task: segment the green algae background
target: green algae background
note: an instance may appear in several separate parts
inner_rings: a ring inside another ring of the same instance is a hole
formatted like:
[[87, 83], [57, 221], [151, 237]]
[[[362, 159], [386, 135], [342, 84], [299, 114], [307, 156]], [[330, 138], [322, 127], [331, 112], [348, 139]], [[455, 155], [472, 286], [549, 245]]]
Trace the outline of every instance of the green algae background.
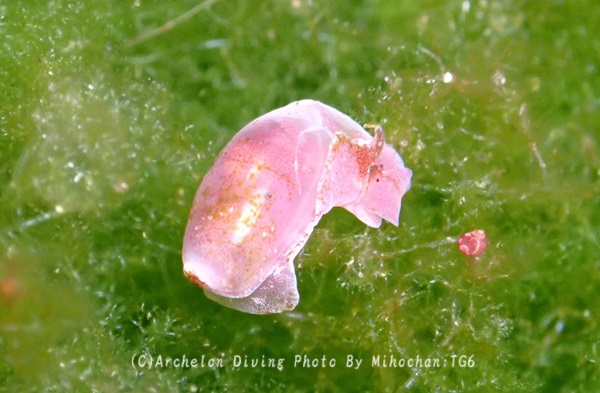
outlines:
[[[600, 4], [596, 1], [302, 1], [48, 1], [0, 1], [0, 388], [3, 392], [210, 392], [214, 391], [357, 392], [587, 392], [600, 391], [600, 307]], [[195, 190], [216, 156], [238, 129], [262, 113], [302, 98], [318, 99], [365, 123], [383, 124], [387, 138], [413, 171], [413, 186], [402, 202], [401, 225], [370, 229], [339, 208], [324, 217], [296, 262], [301, 300], [294, 312], [268, 316], [246, 315], [213, 303], [183, 277], [180, 254], [183, 232]], [[489, 236], [489, 249], [479, 258], [464, 257], [454, 244], [458, 236], [473, 229], [484, 229]]]

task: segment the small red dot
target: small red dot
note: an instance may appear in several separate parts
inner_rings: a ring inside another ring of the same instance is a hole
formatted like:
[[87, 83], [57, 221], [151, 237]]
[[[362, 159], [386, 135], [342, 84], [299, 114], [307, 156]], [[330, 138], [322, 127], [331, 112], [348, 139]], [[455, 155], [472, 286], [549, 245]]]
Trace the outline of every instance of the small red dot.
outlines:
[[465, 255], [470, 256], [477, 256], [482, 254], [487, 248], [488, 242], [485, 232], [482, 230], [475, 230], [464, 234], [459, 238], [458, 243], [458, 247], [460, 251]]
[[0, 300], [10, 304], [14, 301], [19, 293], [20, 288], [19, 283], [16, 278], [10, 277], [0, 281]]

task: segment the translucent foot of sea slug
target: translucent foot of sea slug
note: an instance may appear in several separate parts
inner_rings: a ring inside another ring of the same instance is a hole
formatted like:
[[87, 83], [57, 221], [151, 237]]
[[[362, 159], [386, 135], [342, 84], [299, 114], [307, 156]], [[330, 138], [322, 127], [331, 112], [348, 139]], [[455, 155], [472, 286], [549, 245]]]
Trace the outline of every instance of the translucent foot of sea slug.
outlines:
[[410, 187], [411, 173], [395, 150], [384, 142], [383, 129], [376, 127], [373, 137], [348, 116], [331, 107], [316, 101], [302, 100], [260, 116], [238, 132], [222, 151], [202, 181], [195, 197], [184, 236], [182, 259], [184, 274], [193, 283], [203, 288], [209, 298], [228, 307], [254, 314], [277, 313], [295, 308], [299, 300], [293, 262], [322, 216], [336, 206], [344, 207], [368, 226], [379, 227], [383, 219], [398, 226], [402, 197]]

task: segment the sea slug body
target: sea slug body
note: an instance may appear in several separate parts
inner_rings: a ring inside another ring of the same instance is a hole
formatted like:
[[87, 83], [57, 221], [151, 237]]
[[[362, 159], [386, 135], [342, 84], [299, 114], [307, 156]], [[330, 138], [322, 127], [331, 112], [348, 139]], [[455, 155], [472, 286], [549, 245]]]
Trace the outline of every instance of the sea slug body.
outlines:
[[395, 150], [384, 142], [383, 129], [375, 127], [374, 137], [348, 116], [331, 107], [317, 101], [301, 100], [270, 112], [254, 120], [237, 133], [222, 151], [202, 181], [195, 197], [184, 236], [182, 257], [185, 277], [204, 290], [208, 297], [228, 307], [254, 314], [277, 313], [295, 308], [299, 300], [293, 262], [322, 216], [336, 206], [345, 208], [368, 226], [379, 227], [384, 220], [398, 226], [402, 196], [409, 190], [412, 174]]

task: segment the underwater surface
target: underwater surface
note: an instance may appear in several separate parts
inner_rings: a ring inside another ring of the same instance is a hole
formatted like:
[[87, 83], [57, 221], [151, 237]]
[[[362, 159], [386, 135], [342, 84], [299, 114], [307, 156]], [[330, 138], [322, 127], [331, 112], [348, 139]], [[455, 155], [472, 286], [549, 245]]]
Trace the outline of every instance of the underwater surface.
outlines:
[[[522, 2], [493, 0], [433, 1], [171, 1], [87, 1], [0, 2], [0, 321], [0, 392], [124, 391], [191, 392], [231, 391], [282, 392], [531, 392], [600, 392], [599, 352], [600, 334], [600, 3], [593, 1]], [[183, 234], [196, 189], [220, 151], [242, 126], [268, 111], [303, 98], [317, 99], [351, 116], [356, 122], [383, 125], [387, 142], [397, 150], [413, 173], [411, 190], [403, 197], [400, 224], [369, 228], [340, 207], [325, 215], [294, 262], [301, 301], [293, 311], [264, 316], [241, 313], [213, 302], [183, 276], [181, 254]], [[488, 247], [480, 256], [465, 256], [455, 244], [462, 234], [481, 229], [487, 234]]]

